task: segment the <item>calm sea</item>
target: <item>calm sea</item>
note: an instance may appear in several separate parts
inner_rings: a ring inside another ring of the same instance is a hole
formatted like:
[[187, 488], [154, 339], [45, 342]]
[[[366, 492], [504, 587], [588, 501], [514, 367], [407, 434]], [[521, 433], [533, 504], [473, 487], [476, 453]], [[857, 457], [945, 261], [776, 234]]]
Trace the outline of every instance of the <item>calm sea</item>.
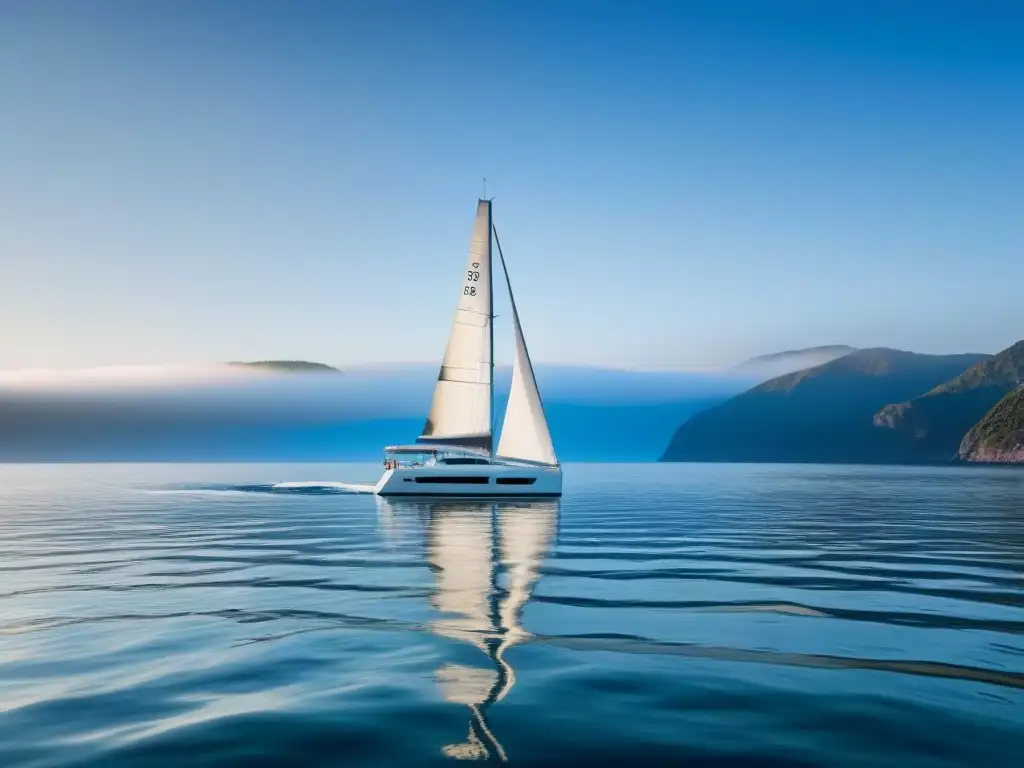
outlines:
[[312, 485], [274, 489], [279, 482], [373, 481], [379, 467], [352, 465], [0, 466], [0, 766], [439, 765], [470, 758], [523, 765], [1020, 765], [1024, 757], [1024, 471], [993, 468], [962, 469], [695, 465], [569, 465], [561, 502], [389, 502]]

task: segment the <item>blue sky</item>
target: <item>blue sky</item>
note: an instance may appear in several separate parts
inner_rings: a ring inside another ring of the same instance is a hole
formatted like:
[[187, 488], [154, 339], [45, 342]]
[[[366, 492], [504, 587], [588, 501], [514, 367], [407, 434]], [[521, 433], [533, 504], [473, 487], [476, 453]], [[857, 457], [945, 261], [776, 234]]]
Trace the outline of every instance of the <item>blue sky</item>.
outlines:
[[343, 364], [439, 360], [454, 305], [481, 177], [486, 176], [532, 354], [538, 361], [619, 366], [714, 367], [780, 349], [832, 343], [943, 351], [998, 351], [1024, 335], [1024, 5], [998, 2], [584, 2], [219, 2], [133, 3], [12, 0], [0, 8], [0, 368], [177, 362], [289, 357]]

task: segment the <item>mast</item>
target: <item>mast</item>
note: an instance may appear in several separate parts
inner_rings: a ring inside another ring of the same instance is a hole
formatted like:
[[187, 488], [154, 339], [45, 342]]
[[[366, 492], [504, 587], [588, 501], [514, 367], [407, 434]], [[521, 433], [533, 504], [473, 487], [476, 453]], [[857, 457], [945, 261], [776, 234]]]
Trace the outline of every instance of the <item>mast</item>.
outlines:
[[[495, 434], [494, 381], [494, 330], [493, 277], [493, 240], [495, 236], [493, 222], [492, 201], [488, 200], [488, 207], [488, 287], [489, 295], [488, 300], [490, 311], [489, 323], [490, 369], [489, 379], [490, 383], [489, 403], [490, 413], [490, 453], [492, 457], [496, 455]], [[485, 189], [486, 191], [486, 180], [484, 180]]]

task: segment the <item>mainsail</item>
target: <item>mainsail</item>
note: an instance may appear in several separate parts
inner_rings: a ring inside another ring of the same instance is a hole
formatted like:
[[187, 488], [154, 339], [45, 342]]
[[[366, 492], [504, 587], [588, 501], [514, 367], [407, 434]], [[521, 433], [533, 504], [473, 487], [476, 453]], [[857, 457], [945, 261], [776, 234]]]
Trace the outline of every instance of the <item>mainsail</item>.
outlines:
[[474, 503], [437, 503], [424, 506], [428, 522], [426, 549], [427, 559], [434, 574], [435, 584], [431, 602], [441, 615], [429, 627], [438, 634], [475, 645], [485, 651], [488, 634], [494, 632], [494, 583], [492, 503], [487, 502]]
[[420, 441], [492, 450], [492, 358], [491, 205], [489, 200], [480, 200], [458, 303], [428, 417]]
[[513, 370], [510, 394], [503, 423], [497, 454], [501, 458], [524, 460], [546, 465], [558, 465], [542, 403], [518, 314], [506, 265], [502, 255], [502, 263], [510, 298], [516, 342], [516, 356]]

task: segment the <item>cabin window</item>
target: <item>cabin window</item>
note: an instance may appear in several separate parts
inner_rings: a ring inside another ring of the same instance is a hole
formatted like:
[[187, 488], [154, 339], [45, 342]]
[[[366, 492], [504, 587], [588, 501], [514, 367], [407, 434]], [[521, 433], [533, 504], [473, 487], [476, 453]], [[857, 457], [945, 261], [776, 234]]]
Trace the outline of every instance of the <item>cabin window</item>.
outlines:
[[489, 484], [489, 478], [485, 475], [478, 475], [476, 476], [428, 476], [415, 478], [415, 482], [419, 483], [442, 484]]
[[489, 463], [486, 459], [474, 458], [451, 457], [443, 459], [439, 462], [448, 465], [485, 465]]
[[528, 477], [524, 477], [520, 478], [516, 477], [500, 477], [496, 479], [496, 484], [513, 485], [530, 485], [535, 483], [536, 478]]

